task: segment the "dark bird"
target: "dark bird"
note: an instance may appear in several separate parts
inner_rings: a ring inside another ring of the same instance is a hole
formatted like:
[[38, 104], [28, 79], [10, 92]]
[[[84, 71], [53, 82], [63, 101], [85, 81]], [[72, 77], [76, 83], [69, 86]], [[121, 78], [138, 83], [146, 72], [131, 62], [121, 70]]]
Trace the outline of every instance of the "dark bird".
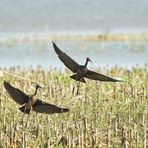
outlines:
[[80, 65], [76, 62], [70, 57], [67, 54], [60, 50], [54, 42], [52, 42], [53, 44], [54, 49], [57, 54], [59, 58], [64, 64], [67, 67], [74, 73], [75, 73], [75, 74], [71, 76], [69, 76], [73, 79], [80, 82], [86, 83], [85, 79], [84, 78], [84, 77], [89, 79], [102, 81], [113, 82], [124, 82], [121, 80], [115, 79], [105, 75], [89, 70], [87, 67], [88, 62], [92, 62], [87, 56], [86, 61], [84, 65]]
[[4, 86], [10, 96], [14, 101], [20, 105], [24, 105], [18, 109], [20, 110], [20, 111], [24, 113], [29, 114], [31, 110], [31, 107], [33, 111], [40, 113], [48, 113], [46, 114], [61, 113], [67, 112], [70, 110], [66, 108], [61, 108], [57, 106], [50, 104], [47, 103], [42, 101], [37, 98], [37, 90], [42, 87], [38, 85], [36, 85], [36, 89], [34, 94], [30, 96], [25, 94], [25, 93], [9, 84], [8, 82], [4, 81]]

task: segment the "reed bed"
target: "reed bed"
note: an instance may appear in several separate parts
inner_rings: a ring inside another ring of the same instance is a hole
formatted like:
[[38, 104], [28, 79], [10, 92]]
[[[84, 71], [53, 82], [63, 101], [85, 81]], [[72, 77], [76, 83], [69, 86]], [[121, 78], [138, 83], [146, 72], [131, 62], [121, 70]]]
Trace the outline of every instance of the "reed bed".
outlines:
[[[17, 68], [1, 69], [0, 74], [0, 147], [6, 148], [13, 147], [34, 148], [32, 147], [41, 148], [51, 147], [90, 148], [120, 147], [129, 148], [148, 148], [148, 73], [146, 68], [133, 68], [130, 70], [118, 67], [113, 67], [109, 69], [101, 68], [95, 69], [95, 70], [114, 77], [118, 77], [123, 79], [127, 82], [117, 83], [109, 83], [87, 80], [87, 84], [80, 84], [80, 91], [78, 95], [75, 94], [77, 90], [75, 81], [69, 78], [70, 72], [66, 70], [67, 71], [62, 72], [58, 70], [52, 69], [48, 71], [44, 71], [40, 66], [38, 68], [25, 71]], [[33, 94], [35, 87], [35, 82], [44, 85], [44, 90], [39, 90], [39, 98], [45, 101], [62, 107], [66, 107], [70, 109], [70, 113], [56, 114], [51, 115], [43, 114], [38, 114], [33, 112], [28, 116], [26, 114], [22, 123], [22, 114], [18, 109], [19, 106], [10, 98], [3, 86], [3, 80], [7, 80], [14, 86], [29, 94]], [[23, 123], [28, 123], [26, 128]]]

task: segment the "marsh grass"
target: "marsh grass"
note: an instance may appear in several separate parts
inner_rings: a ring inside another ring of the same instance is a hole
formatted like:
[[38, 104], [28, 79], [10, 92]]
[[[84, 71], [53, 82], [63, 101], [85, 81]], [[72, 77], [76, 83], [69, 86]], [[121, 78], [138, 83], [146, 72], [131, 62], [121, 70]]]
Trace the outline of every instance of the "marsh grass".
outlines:
[[[142, 69], [137, 67], [130, 70], [124, 69], [125, 68], [114, 67], [110, 69], [95, 69], [106, 74], [114, 77], [118, 77], [126, 80], [126, 82], [118, 83], [111, 83], [99, 82], [87, 80], [87, 84], [80, 84], [80, 91], [79, 95], [76, 95], [75, 81], [69, 78], [70, 73], [66, 71], [62, 72], [54, 69], [45, 72], [41, 67], [35, 69], [26, 71], [14, 68], [1, 70], [0, 89], [0, 147], [43, 147], [43, 148], [50, 147], [78, 147], [82, 148], [85, 147], [89, 148], [94, 147], [98, 148], [111, 147], [122, 147], [129, 148], [148, 147], [148, 73], [146, 69]], [[16, 87], [29, 94], [33, 94], [35, 87], [35, 82], [44, 84], [44, 90], [40, 90], [38, 97], [45, 101], [62, 107], [66, 107], [70, 109], [70, 113], [57, 114], [49, 115], [32, 112], [29, 117], [28, 122], [27, 121], [27, 115], [25, 115], [23, 123], [27, 123], [26, 129], [22, 123], [22, 114], [18, 109], [19, 106], [9, 97], [3, 86], [3, 80], [6, 80]]]

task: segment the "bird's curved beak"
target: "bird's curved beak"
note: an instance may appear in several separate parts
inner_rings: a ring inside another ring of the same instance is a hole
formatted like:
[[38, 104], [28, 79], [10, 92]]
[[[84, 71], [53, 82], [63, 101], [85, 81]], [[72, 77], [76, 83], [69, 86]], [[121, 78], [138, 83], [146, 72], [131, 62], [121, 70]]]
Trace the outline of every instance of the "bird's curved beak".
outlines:
[[44, 89], [43, 88], [43, 87], [39, 85], [38, 84], [38, 88]]
[[40, 88], [44, 90], [44, 88], [40, 86]]
[[90, 59], [88, 60], [92, 63], [93, 63]]

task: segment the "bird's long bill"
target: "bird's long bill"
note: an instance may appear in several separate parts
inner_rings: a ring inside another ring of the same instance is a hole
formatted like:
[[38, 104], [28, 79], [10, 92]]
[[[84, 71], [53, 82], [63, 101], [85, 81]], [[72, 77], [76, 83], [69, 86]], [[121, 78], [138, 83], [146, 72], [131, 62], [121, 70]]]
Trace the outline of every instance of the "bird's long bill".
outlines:
[[94, 63], [90, 60], [90, 61], [92, 64]]
[[44, 89], [42, 86], [38, 85], [38, 88], [45, 90]]
[[44, 88], [40, 86], [40, 88], [44, 90]]
[[87, 58], [87, 60], [91, 62], [92, 64], [93, 62], [89, 59], [91, 58]]

